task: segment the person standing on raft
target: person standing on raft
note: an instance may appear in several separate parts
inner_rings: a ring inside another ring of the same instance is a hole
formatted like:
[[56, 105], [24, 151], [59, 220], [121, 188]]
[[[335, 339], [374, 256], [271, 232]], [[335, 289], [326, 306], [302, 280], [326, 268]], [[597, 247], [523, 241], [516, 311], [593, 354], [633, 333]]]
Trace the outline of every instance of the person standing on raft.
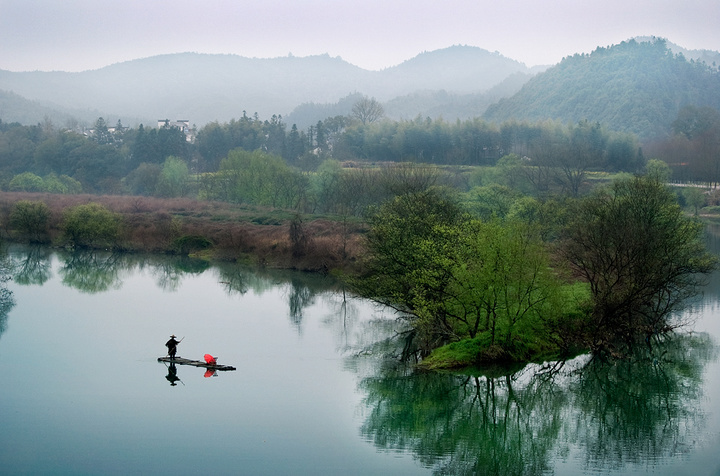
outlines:
[[176, 336], [171, 334], [170, 338], [165, 345], [168, 349], [168, 354], [171, 359], [174, 359], [177, 351], [177, 345], [181, 342], [176, 340]]

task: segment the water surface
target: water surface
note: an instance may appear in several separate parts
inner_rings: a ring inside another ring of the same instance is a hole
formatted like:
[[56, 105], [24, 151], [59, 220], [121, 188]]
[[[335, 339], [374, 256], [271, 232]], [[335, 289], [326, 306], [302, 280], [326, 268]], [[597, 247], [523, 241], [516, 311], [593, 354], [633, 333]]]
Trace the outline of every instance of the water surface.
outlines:
[[[401, 328], [393, 313], [348, 295], [331, 279], [299, 273], [256, 271], [230, 265], [212, 266], [202, 261], [94, 253], [75, 254], [17, 247], [10, 249], [10, 275], [0, 325], [0, 473], [5, 474], [400, 474], [720, 474], [720, 385], [718, 303], [720, 281], [714, 276], [702, 299], [686, 312], [696, 321], [693, 330], [629, 361], [608, 365], [582, 357], [570, 362], [528, 366], [513, 373], [466, 375], [418, 372], [386, 356], [398, 350], [391, 339]], [[178, 366], [174, 383], [167, 364], [157, 362], [171, 333], [183, 339], [177, 355], [200, 360], [206, 352], [238, 370], [209, 376], [203, 368]]]

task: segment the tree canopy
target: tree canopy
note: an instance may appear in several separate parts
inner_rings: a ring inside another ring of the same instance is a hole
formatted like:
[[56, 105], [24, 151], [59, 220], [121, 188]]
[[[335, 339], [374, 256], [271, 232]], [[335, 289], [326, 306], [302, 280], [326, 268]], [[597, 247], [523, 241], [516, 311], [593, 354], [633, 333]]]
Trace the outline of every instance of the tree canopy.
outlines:
[[636, 341], [649, 339], [672, 328], [671, 314], [688, 298], [698, 292], [703, 274], [711, 271], [717, 261], [706, 251], [703, 239], [703, 224], [684, 215], [674, 195], [666, 185], [651, 176], [640, 176], [615, 182], [610, 188], [599, 190], [582, 201], [573, 221], [568, 228], [563, 245], [563, 253], [571, 267], [590, 285], [593, 307], [591, 324], [594, 347], [608, 347], [619, 341], [631, 344]]

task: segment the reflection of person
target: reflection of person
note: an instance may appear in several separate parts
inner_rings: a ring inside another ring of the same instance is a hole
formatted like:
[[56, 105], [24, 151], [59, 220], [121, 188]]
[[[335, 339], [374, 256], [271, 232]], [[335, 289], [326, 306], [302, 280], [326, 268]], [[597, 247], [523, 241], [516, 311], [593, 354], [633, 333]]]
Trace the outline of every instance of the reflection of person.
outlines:
[[168, 354], [172, 360], [173, 358], [174, 360], [177, 350], [177, 346], [180, 342], [175, 339], [176, 337], [175, 335], [171, 335], [170, 338], [165, 345], [168, 349]]
[[177, 376], [177, 370], [176, 366], [174, 362], [171, 362], [169, 367], [168, 370], [168, 374], [165, 378], [170, 382], [171, 386], [176, 386], [177, 384], [176, 382], [181, 379]]

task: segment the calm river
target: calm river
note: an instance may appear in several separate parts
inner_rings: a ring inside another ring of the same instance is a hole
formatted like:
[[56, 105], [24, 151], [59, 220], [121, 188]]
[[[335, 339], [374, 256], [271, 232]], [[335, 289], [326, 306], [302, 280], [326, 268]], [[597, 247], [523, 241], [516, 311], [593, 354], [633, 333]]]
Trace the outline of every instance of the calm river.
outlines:
[[[692, 330], [631, 361], [607, 365], [581, 358], [560, 365], [530, 366], [512, 373], [460, 375], [415, 372], [384, 356], [397, 350], [390, 338], [400, 329], [393, 313], [345, 294], [331, 279], [290, 272], [251, 271], [237, 266], [210, 266], [203, 261], [93, 253], [70, 253], [11, 246], [4, 261], [4, 272], [11, 277], [0, 289], [0, 475], [73, 475], [252, 475], [587, 474], [720, 475], [720, 308], [720, 275], [713, 276], [703, 296], [685, 315], [695, 321]], [[203, 368], [178, 365], [174, 371], [159, 360], [171, 333], [182, 339], [177, 356], [200, 361], [206, 352], [238, 370], [211, 374]]]

